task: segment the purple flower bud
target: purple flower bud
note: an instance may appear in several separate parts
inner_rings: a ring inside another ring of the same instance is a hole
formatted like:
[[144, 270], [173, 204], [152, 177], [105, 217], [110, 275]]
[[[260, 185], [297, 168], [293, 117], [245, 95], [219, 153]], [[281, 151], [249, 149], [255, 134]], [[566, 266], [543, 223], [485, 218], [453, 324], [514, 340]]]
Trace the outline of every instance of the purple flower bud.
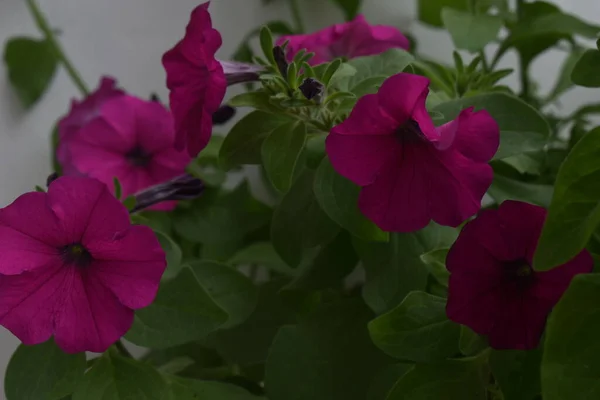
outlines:
[[276, 62], [279, 70], [282, 76], [285, 77], [287, 76], [288, 66], [288, 61], [287, 63], [285, 52], [281, 46], [277, 46], [273, 48], [273, 55]]
[[163, 183], [151, 187], [139, 192], [135, 195], [136, 205], [130, 212], [136, 212], [149, 207], [160, 202], [166, 201], [189, 200], [199, 197], [202, 193], [205, 187], [202, 181], [188, 174], [185, 174]]
[[54, 172], [47, 177], [46, 186], [49, 187], [52, 182], [59, 178], [59, 177], [58, 173]]
[[225, 74], [228, 86], [239, 83], [255, 81], [259, 79], [259, 73], [265, 69], [261, 66], [252, 64], [228, 61], [219, 61], [222, 67]]
[[322, 95], [324, 91], [324, 85], [316, 79], [311, 78], [307, 78], [299, 87], [300, 90], [305, 97], [309, 100], [315, 99], [319, 99]]
[[235, 108], [228, 105], [222, 105], [212, 116], [212, 120], [213, 124], [218, 125], [227, 123], [234, 116], [236, 112]]

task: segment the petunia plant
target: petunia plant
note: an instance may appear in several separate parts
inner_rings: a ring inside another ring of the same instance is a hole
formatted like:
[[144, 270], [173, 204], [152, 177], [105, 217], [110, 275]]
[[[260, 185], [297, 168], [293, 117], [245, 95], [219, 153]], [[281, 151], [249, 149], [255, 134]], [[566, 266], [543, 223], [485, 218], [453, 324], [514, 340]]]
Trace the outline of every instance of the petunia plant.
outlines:
[[[7, 400], [425, 400], [578, 400], [600, 398], [600, 273], [600, 127], [593, 126], [600, 104], [585, 104], [568, 115], [559, 108], [562, 96], [573, 87], [600, 88], [600, 28], [545, 1], [417, 0], [419, 22], [448, 31], [455, 48], [450, 65], [421, 55], [417, 39], [401, 26], [378, 25], [361, 14], [361, 0], [331, 0], [347, 19], [312, 32], [306, 30], [303, 17], [312, 11], [296, 0], [289, 0], [292, 22], [272, 21], [248, 33], [230, 59], [215, 58], [223, 42], [218, 26], [212, 24], [210, 3], [198, 4], [181, 27], [181, 38], [161, 57], [170, 98], [142, 98], [126, 91], [112, 76], [100, 77], [97, 89], [90, 91], [67, 56], [35, 1], [25, 0], [43, 37], [9, 39], [4, 57], [10, 81], [25, 108], [40, 100], [58, 67], [64, 68], [82, 94], [57, 120], [51, 138], [52, 164], [47, 181], [0, 209], [0, 324], [22, 342], [7, 365], [4, 386]], [[568, 53], [549, 93], [540, 92], [532, 62], [552, 48]], [[513, 70], [499, 67], [506, 53], [514, 51], [519, 62]], [[226, 93], [235, 84], [238, 94]]]

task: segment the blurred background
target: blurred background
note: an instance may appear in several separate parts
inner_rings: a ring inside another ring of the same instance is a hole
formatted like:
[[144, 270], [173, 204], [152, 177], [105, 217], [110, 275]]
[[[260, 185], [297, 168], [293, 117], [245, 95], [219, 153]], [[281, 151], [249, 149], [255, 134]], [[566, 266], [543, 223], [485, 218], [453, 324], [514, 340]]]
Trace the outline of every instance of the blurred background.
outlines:
[[[54, 28], [60, 31], [59, 41], [89, 87], [94, 88], [102, 74], [116, 77], [123, 88], [139, 97], [148, 97], [155, 92], [165, 102], [168, 98], [168, 92], [164, 84], [165, 77], [160, 60], [163, 53], [182, 37], [190, 12], [202, 0], [39, 0], [38, 4]], [[67, 112], [71, 99], [78, 96], [78, 91], [63, 69], [59, 69], [49, 90], [33, 108], [25, 112], [11, 88], [2, 64], [0, 74], [0, 207], [8, 204], [21, 193], [33, 190], [35, 185], [44, 185], [46, 178], [51, 171], [50, 134], [56, 120]], [[214, 26], [222, 33], [223, 45], [219, 54], [220, 60], [229, 58], [247, 33], [262, 23], [275, 20], [292, 21], [285, 0], [266, 5], [260, 0], [213, 0], [211, 7]], [[393, 25], [417, 38], [419, 53], [436, 61], [451, 62], [453, 46], [447, 32], [422, 25], [416, 21], [417, 9], [416, 0], [364, 0], [363, 13], [371, 23]], [[40, 37], [23, 0], [0, 0], [0, 42], [4, 43], [10, 37], [23, 35]], [[327, 0], [303, 0], [303, 16], [309, 32], [343, 20], [342, 13]], [[533, 66], [534, 76], [542, 93], [548, 92], [553, 85], [565, 55], [561, 50], [553, 50], [536, 59]], [[551, 0], [566, 12], [576, 14], [593, 24], [600, 24], [600, 0]], [[570, 112], [585, 102], [600, 102], [598, 91], [578, 87], [569, 91], [556, 106], [561, 114]], [[4, 329], [0, 327], [0, 376], [4, 376], [4, 369], [18, 341]], [[516, 57], [509, 53], [500, 64], [500, 68], [516, 68]], [[516, 75], [510, 75], [504, 83], [514, 88], [518, 87]], [[236, 90], [230, 90], [228, 96], [234, 94]]]

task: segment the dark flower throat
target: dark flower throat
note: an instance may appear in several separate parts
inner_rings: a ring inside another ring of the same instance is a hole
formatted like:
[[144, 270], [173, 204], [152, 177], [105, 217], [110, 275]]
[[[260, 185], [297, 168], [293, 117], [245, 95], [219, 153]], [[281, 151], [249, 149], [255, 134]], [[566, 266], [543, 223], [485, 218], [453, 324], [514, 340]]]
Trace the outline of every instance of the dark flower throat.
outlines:
[[126, 155], [127, 160], [133, 165], [136, 166], [143, 167], [148, 165], [152, 158], [152, 156], [142, 148], [140, 146], [136, 146], [136, 147], [129, 151]]
[[69, 245], [65, 246], [61, 249], [61, 253], [64, 263], [69, 265], [73, 265], [81, 268], [86, 267], [91, 264], [92, 260], [93, 260], [92, 256], [89, 252], [85, 247], [78, 243], [76, 243]]
[[409, 143], [407, 144], [415, 143], [426, 142], [427, 140], [421, 130], [417, 122], [411, 119], [396, 129], [396, 136], [402, 144]]

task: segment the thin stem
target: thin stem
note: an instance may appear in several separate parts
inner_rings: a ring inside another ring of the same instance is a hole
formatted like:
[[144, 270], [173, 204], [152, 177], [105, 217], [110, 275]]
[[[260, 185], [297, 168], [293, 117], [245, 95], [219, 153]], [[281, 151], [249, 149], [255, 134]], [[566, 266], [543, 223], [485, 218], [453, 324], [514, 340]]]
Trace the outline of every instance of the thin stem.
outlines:
[[81, 93], [82, 95], [87, 96], [89, 92], [88, 88], [75, 68], [66, 55], [56, 38], [54, 33], [37, 4], [36, 4], [35, 0], [26, 0], [26, 3], [35, 21], [38, 28], [43, 34], [52, 47], [58, 59], [65, 68], [70, 77]]
[[[528, 66], [523, 56], [519, 52], [519, 75], [521, 87], [521, 96], [526, 102], [530, 96], [530, 87], [528, 73]], [[523, 7], [525, 3], [525, 0], [517, 0], [517, 14], [519, 19], [523, 19]]]
[[127, 348], [126, 348], [121, 340], [118, 340], [115, 344], [116, 349], [117, 349], [122, 356], [129, 358], [134, 358]]
[[292, 15], [296, 29], [296, 33], [304, 33], [305, 29], [301, 14], [301, 10], [299, 6], [298, 0], [290, 0], [290, 3]]

